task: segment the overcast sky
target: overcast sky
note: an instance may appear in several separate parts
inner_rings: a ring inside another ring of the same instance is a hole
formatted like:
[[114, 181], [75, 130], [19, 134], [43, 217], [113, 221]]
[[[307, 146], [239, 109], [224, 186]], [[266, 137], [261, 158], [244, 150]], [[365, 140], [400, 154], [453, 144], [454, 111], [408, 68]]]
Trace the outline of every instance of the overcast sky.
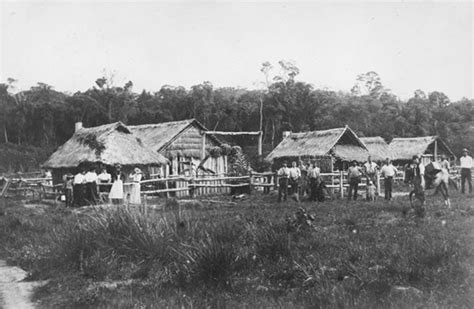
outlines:
[[411, 97], [415, 89], [445, 92], [453, 101], [464, 97], [473, 98], [473, 48], [473, 2], [392, 2], [380, 3], [348, 2], [335, 4], [327, 2], [284, 3], [226, 2], [203, 3], [187, 2], [88, 2], [7, 2], [0, 0], [0, 45], [0, 82], [5, 82], [8, 77], [18, 78], [18, 89], [27, 89], [38, 82], [50, 84], [58, 90], [72, 92], [89, 88], [105, 72], [115, 74], [117, 85], [133, 80], [135, 91], [157, 91], [165, 84], [189, 87], [207, 80], [217, 86], [256, 88], [264, 79], [260, 69], [262, 62], [269, 61], [275, 64], [282, 59], [294, 61], [301, 71], [298, 80], [334, 90], [349, 91], [354, 84], [357, 74], [375, 70], [381, 76], [383, 84], [402, 99]]

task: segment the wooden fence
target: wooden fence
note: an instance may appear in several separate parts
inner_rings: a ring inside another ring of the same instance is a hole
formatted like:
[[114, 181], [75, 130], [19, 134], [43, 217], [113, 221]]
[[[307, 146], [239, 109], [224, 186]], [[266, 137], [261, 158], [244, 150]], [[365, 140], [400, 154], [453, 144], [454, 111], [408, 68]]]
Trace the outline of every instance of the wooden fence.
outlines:
[[197, 178], [185, 176], [178, 176], [163, 178], [155, 178], [141, 181], [141, 194], [146, 198], [150, 196], [176, 197], [209, 195], [222, 194], [228, 194], [234, 192], [246, 191], [243, 188], [247, 187], [249, 192], [258, 188], [268, 188], [275, 187], [274, 177], [275, 173], [269, 172], [267, 173], [252, 173], [248, 175], [241, 176], [223, 175], [202, 176]]
[[[266, 172], [264, 173], [250, 173], [249, 175], [239, 176], [227, 175], [225, 174], [200, 176], [196, 178], [187, 176], [172, 176], [165, 178], [154, 178], [140, 181], [141, 195], [145, 200], [150, 197], [156, 196], [169, 198], [170, 197], [191, 197], [207, 195], [249, 193], [253, 191], [262, 191], [267, 193], [271, 190], [278, 190], [278, 178], [275, 172]], [[3, 180], [3, 187], [0, 187], [0, 197], [4, 197], [8, 194], [25, 196], [29, 194], [38, 195], [39, 199], [50, 198], [57, 200], [62, 193], [62, 184], [56, 185], [52, 185], [52, 178], [9, 178], [1, 177], [0, 180]], [[320, 174], [330, 192], [333, 197], [344, 197], [349, 186], [347, 179], [347, 172], [343, 171], [335, 171], [331, 173], [322, 173]], [[459, 168], [453, 167], [451, 171], [451, 178], [460, 183]], [[107, 202], [107, 197], [108, 193], [103, 192], [99, 194], [101, 202]], [[377, 186], [380, 195], [381, 183], [384, 177], [376, 177]], [[395, 182], [403, 181], [404, 177], [402, 173], [393, 178]], [[359, 187], [363, 189], [366, 185], [366, 178], [363, 176]], [[124, 183], [125, 192], [130, 187], [131, 183]], [[102, 186], [111, 186], [111, 184], [98, 184], [98, 189]], [[157, 175], [150, 175], [153, 177], [159, 176]]]
[[[177, 197], [210, 195], [221, 194], [228, 194], [234, 192], [241, 192], [245, 190], [232, 190], [238, 188], [247, 188], [248, 193], [255, 191], [269, 192], [271, 190], [278, 190], [278, 178], [276, 173], [270, 172], [264, 173], [253, 173], [243, 176], [217, 175], [207, 176], [198, 178], [186, 177], [174, 177], [150, 179], [141, 181], [141, 193], [144, 198], [152, 196], [170, 197], [173, 196]], [[337, 171], [330, 173], [322, 173], [320, 174], [333, 196], [344, 197], [345, 192], [349, 186], [347, 179], [347, 172], [341, 171]], [[366, 178], [364, 176], [358, 187], [363, 188], [366, 186]], [[380, 182], [383, 181], [383, 177], [377, 177], [377, 187], [380, 192]], [[403, 176], [396, 176], [393, 180], [398, 181], [403, 180]]]

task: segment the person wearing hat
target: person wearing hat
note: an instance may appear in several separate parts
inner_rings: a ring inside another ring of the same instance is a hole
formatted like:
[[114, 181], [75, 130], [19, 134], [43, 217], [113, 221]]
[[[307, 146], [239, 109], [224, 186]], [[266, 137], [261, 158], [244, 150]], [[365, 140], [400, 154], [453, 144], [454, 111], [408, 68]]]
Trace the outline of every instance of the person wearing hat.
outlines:
[[64, 175], [63, 180], [64, 181], [63, 188], [64, 192], [65, 200], [66, 207], [72, 207], [73, 201], [73, 182], [74, 176], [71, 174], [69, 173]]
[[315, 164], [317, 163], [313, 162], [312, 165], [309, 170], [308, 174], [310, 181], [310, 200], [313, 201], [317, 201], [318, 199], [318, 187], [321, 181], [320, 174], [320, 168]]
[[416, 155], [413, 157], [412, 166], [411, 164], [413, 171], [413, 183], [416, 194], [424, 198], [424, 194], [425, 182], [424, 176], [425, 172], [425, 168], [420, 159], [420, 156]]
[[290, 172], [288, 167], [287, 166], [287, 161], [283, 162], [281, 167], [277, 172], [279, 188], [278, 191], [278, 202], [285, 201], [286, 201], [288, 193], [288, 182], [289, 174]]
[[373, 163], [371, 156], [369, 155], [367, 160], [368, 161], [364, 163], [363, 168], [364, 173], [366, 177], [367, 183], [368, 186], [370, 180], [371, 181], [372, 181], [375, 186], [377, 186], [377, 182], [376, 179], [379, 167], [374, 161]]
[[299, 203], [299, 183], [301, 179], [301, 171], [300, 169], [297, 165], [296, 161], [292, 161], [292, 166], [293, 167], [289, 168], [289, 182], [291, 190], [291, 194]]
[[467, 181], [469, 188], [469, 194], [473, 193], [472, 192], [472, 188], [471, 169], [473, 166], [473, 161], [472, 157], [468, 155], [468, 151], [465, 147], [462, 152], [463, 152], [463, 154], [460, 158], [461, 178], [461, 193], [464, 194], [465, 192], [465, 185], [466, 181]]
[[350, 201], [353, 194], [353, 199], [355, 200], [357, 199], [358, 191], [358, 187], [361, 180], [362, 172], [361, 168], [358, 166], [358, 162], [354, 160], [351, 164], [352, 165], [348, 168], [348, 172], [347, 177], [349, 185], [348, 194], [348, 200]]
[[386, 157], [385, 165], [381, 168], [380, 173], [384, 178], [385, 198], [385, 200], [390, 200], [392, 199], [392, 195], [393, 179], [396, 175], [398, 171], [393, 165], [390, 159]]
[[135, 204], [141, 204], [140, 191], [140, 182], [143, 178], [143, 174], [141, 170], [137, 167], [136, 167], [130, 175], [130, 179], [132, 182], [132, 186], [130, 194], [130, 203]]
[[439, 163], [442, 169], [446, 169], [449, 173], [450, 167], [450, 163], [447, 159], [445, 155], [441, 155], [440, 157], [440, 161]]

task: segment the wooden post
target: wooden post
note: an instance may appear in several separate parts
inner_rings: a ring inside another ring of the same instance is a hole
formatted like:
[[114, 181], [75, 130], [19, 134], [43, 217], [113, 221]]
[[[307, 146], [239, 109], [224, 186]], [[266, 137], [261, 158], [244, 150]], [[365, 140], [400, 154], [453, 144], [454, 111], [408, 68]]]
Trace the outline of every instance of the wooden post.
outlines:
[[249, 194], [251, 194], [253, 188], [252, 187], [252, 171], [250, 171], [249, 174]]
[[260, 133], [258, 137], [258, 155], [261, 156], [262, 156], [263, 151], [262, 149], [263, 137], [263, 133], [261, 130]]
[[146, 217], [147, 213], [147, 197], [146, 192], [143, 196], [143, 200], [144, 199], [142, 204], [143, 206], [142, 205], [143, 209], [143, 213]]
[[377, 195], [379, 196], [381, 195], [380, 186], [380, 175], [378, 174], [376, 174], [377, 190]]
[[276, 191], [278, 191], [278, 183], [277, 172], [275, 172], [272, 177], [273, 178], [272, 181], [273, 179], [274, 189]]
[[342, 200], [344, 197], [344, 186], [343, 179], [344, 181], [343, 176], [343, 172], [341, 169], [340, 174], [340, 185], [339, 183], [340, 189], [340, 196]]
[[437, 158], [438, 148], [437, 139], [435, 139], [434, 144], [434, 162], [435, 162], [439, 159]]
[[[168, 190], [169, 188], [168, 184], [168, 180], [165, 180], [165, 188]], [[166, 197], [169, 198], [169, 192], [167, 191], [166, 193]]]
[[201, 160], [204, 160], [205, 156], [205, 152], [206, 140], [206, 134], [204, 131], [202, 136], [201, 153]]

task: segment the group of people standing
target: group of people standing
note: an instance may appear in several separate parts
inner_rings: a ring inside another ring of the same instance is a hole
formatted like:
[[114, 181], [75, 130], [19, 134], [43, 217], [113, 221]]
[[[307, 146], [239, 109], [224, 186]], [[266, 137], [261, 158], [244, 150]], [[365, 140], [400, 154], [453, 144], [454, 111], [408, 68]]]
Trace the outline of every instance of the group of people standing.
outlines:
[[321, 201], [324, 197], [322, 190], [323, 182], [320, 176], [320, 169], [315, 162], [311, 162], [304, 163], [300, 162], [300, 166], [298, 166], [296, 161], [292, 161], [292, 167], [288, 167], [287, 162], [283, 162], [282, 167], [277, 171], [279, 185], [278, 196], [278, 202], [286, 201], [288, 195], [293, 196], [299, 202], [299, 195], [309, 195], [309, 199], [312, 201]]
[[[66, 206], [71, 207], [78, 207], [88, 205], [96, 205], [99, 201], [100, 193], [107, 193], [109, 201], [113, 204], [121, 204], [125, 198], [124, 193], [124, 186], [125, 176], [122, 172], [122, 167], [118, 164], [108, 169], [112, 172], [110, 174], [106, 167], [100, 168], [101, 172], [97, 174], [95, 165], [87, 168], [82, 167], [79, 172], [75, 175], [68, 174], [64, 176], [64, 190], [66, 198]], [[140, 181], [142, 180], [143, 174], [139, 168], [135, 168], [129, 176], [131, 184], [130, 194], [129, 198], [131, 203], [140, 203]]]
[[368, 198], [374, 196], [377, 189], [377, 177], [382, 176], [384, 179], [385, 199], [391, 201], [392, 197], [393, 180], [398, 172], [397, 168], [393, 166], [392, 161], [388, 158], [384, 161], [384, 165], [380, 168], [372, 159], [370, 155], [367, 161], [360, 168], [357, 161], [353, 161], [348, 169], [348, 182], [349, 186], [348, 193], [348, 200], [357, 200], [359, 185], [364, 175], [366, 178], [366, 189]]
[[[324, 182], [321, 176], [321, 172], [316, 162], [301, 163], [298, 167], [297, 161], [293, 161], [291, 167], [288, 167], [287, 162], [283, 162], [281, 168], [277, 171], [279, 187], [278, 194], [278, 202], [285, 201], [288, 195], [293, 196], [299, 202], [299, 196], [308, 194], [311, 201], [320, 201], [324, 200]], [[387, 158], [381, 168], [369, 156], [367, 161], [360, 168], [357, 161], [352, 162], [347, 172], [349, 188], [348, 193], [348, 200], [357, 199], [359, 186], [364, 176], [367, 178], [367, 196], [375, 195], [377, 188], [377, 177], [384, 176], [385, 200], [392, 200], [392, 194], [393, 180], [398, 172], [397, 168], [392, 164], [391, 160]]]

